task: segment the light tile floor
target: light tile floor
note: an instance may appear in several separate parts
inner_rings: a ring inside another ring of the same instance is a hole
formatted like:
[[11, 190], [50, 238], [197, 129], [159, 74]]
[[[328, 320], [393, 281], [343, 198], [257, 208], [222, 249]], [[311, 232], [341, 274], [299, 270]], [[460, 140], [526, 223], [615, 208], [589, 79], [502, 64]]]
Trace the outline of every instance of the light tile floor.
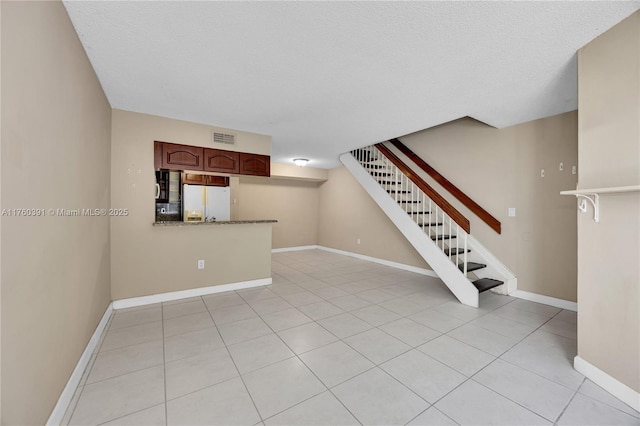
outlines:
[[640, 415], [573, 370], [572, 361], [576, 353], [576, 313], [488, 292], [482, 294], [479, 310], [459, 304], [440, 280], [328, 252], [313, 250], [273, 254], [273, 284], [269, 286], [115, 311], [65, 416], [64, 424], [179, 425], [337, 425], [380, 424], [386, 425], [479, 424], [640, 425]]

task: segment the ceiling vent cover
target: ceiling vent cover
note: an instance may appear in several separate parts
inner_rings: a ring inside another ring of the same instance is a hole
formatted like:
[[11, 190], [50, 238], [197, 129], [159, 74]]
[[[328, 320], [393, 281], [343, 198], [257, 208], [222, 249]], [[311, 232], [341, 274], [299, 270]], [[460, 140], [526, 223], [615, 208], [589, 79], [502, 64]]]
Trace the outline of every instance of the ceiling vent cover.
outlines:
[[235, 134], [227, 133], [215, 132], [215, 130], [212, 134], [212, 140], [214, 143], [218, 143], [230, 145], [235, 145], [236, 141], [236, 136]]

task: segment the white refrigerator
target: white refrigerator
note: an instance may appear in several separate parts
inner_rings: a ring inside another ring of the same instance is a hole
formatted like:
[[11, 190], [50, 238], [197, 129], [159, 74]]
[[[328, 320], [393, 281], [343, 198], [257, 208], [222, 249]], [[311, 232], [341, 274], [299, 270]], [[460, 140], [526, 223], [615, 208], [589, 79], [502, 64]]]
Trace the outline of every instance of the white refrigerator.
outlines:
[[226, 220], [230, 220], [230, 192], [229, 187], [206, 186], [183, 184], [183, 213], [184, 221], [210, 221], [214, 220], [219, 221]]

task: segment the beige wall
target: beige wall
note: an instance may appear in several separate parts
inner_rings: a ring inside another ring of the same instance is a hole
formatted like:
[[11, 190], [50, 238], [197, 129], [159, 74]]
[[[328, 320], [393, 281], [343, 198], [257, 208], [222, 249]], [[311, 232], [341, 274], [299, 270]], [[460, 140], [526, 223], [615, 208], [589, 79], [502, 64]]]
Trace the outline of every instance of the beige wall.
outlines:
[[[502, 129], [493, 128], [470, 118], [466, 118], [400, 138], [406, 145], [499, 220], [503, 226], [499, 235], [424, 174], [425, 179], [430, 183], [470, 220], [472, 234], [512, 270], [518, 278], [518, 289], [539, 294], [572, 301], [576, 301], [576, 228], [575, 201], [569, 197], [560, 196], [558, 192], [575, 188], [577, 176], [572, 174], [572, 166], [577, 165], [577, 113], [572, 112]], [[507, 217], [508, 207], [516, 207], [516, 217]], [[545, 170], [545, 178], [540, 177], [541, 168]], [[558, 170], [562, 161], [565, 170]]]
[[[270, 277], [271, 225], [216, 225], [172, 228], [151, 226], [155, 219], [153, 141], [157, 140], [199, 146], [210, 146], [212, 127], [188, 122], [118, 110], [114, 110], [112, 116], [111, 186], [111, 207], [130, 209], [128, 217], [113, 217], [111, 223], [111, 245], [112, 249], [111, 288], [113, 300]], [[271, 137], [245, 132], [233, 131], [238, 135], [237, 150], [269, 154]], [[205, 270], [197, 270], [198, 259], [205, 260]]]
[[[364, 190], [346, 168], [341, 167], [329, 170], [329, 180], [320, 186], [319, 199], [318, 232], [318, 244], [324, 246], [361, 254], [414, 266], [431, 269], [397, 229], [378, 206]], [[360, 238], [360, 244], [356, 243]]]
[[273, 227], [273, 233], [272, 248], [278, 248], [304, 246], [317, 244], [319, 183], [295, 179], [240, 177], [238, 186], [231, 189], [237, 202], [235, 209], [235, 218], [239, 220], [268, 219], [274, 219], [278, 221]]
[[[593, 223], [591, 206], [588, 213], [578, 215], [578, 355], [582, 358], [636, 391], [640, 392], [640, 272], [640, 194], [636, 193], [602, 195], [600, 199], [600, 223]], [[580, 162], [579, 185], [581, 189], [634, 185], [640, 184], [640, 11], [631, 16], [584, 47], [578, 52], [579, 70], [579, 156]]]
[[[1, 364], [2, 366], [2, 319], [1, 321], [2, 315], [2, 275], [0, 272], [0, 424], [2, 424], [2, 371]], [[1, 154], [2, 138], [0, 135], [0, 189], [2, 182], [1, 176], [2, 166], [2, 156]], [[2, 33], [1, 29], [2, 13], [2, 7], [0, 4], [0, 47], [2, 44]], [[2, 271], [2, 249], [0, 243], [0, 271]], [[2, 67], [2, 55], [0, 55], [0, 79], [1, 81]], [[1, 130], [2, 114], [1, 101], [0, 104], [0, 128]], [[2, 234], [2, 221], [0, 216], [0, 237]], [[0, 211], [3, 205], [2, 203], [1, 190], [0, 193]], [[2, 94], [1, 83], [0, 86], [0, 101], [2, 98]]]
[[303, 180], [321, 182], [328, 180], [328, 170], [311, 167], [308, 166], [300, 167], [293, 164], [271, 163], [271, 177]]
[[[61, 2], [2, 2], [2, 135], [2, 208], [109, 208], [109, 189], [111, 109]], [[2, 221], [2, 424], [44, 424], [110, 301], [110, 269], [109, 218], [103, 217], [5, 217]]]

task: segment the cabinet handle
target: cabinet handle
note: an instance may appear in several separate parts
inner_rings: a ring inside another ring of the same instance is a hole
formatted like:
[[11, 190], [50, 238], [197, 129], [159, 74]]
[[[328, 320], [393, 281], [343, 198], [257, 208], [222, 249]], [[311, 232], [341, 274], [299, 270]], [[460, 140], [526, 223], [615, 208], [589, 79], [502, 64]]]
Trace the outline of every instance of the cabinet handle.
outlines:
[[155, 184], [156, 188], [156, 193], [155, 198], [158, 199], [160, 198], [160, 184], [157, 183]]

